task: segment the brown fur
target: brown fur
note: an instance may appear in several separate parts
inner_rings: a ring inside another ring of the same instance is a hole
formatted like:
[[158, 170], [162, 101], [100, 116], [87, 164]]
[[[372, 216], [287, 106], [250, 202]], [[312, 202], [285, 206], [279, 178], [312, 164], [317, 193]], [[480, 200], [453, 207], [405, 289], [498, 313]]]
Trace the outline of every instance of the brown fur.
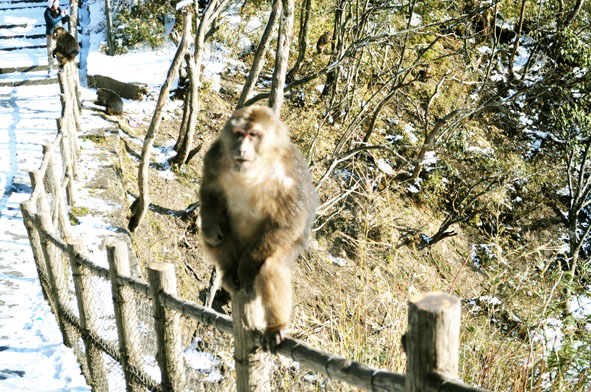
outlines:
[[110, 115], [121, 115], [123, 111], [123, 102], [119, 95], [113, 91], [109, 89], [104, 88], [100, 88], [97, 92], [97, 100], [95, 103], [100, 106], [105, 106], [105, 112]]
[[250, 106], [236, 111], [225, 125], [219, 138], [213, 144], [204, 159], [203, 177], [200, 190], [202, 238], [207, 251], [221, 272], [223, 286], [231, 292], [243, 289], [256, 294], [261, 300], [264, 311], [265, 326], [263, 337], [263, 346], [274, 351], [283, 338], [289, 323], [292, 304], [290, 267], [307, 245], [317, 203], [306, 161], [294, 145], [290, 142], [287, 128], [268, 107]]
[[332, 32], [326, 32], [320, 36], [317, 42], [316, 48], [317, 50], [317, 55], [321, 54], [326, 52], [326, 48], [333, 40]]
[[56, 27], [53, 33], [53, 37], [56, 41], [56, 45], [52, 55], [56, 57], [61, 67], [70, 61], [73, 61], [80, 51], [79, 45], [76, 39], [68, 32], [62, 27]]

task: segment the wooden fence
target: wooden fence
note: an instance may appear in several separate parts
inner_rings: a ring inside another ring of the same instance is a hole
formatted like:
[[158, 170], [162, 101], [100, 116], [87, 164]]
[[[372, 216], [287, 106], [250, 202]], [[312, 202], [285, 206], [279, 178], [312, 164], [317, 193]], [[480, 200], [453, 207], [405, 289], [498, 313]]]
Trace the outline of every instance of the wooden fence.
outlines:
[[[44, 155], [40, 169], [30, 173], [33, 189], [30, 199], [20, 205], [32, 248], [43, 292], [58, 322], [65, 344], [74, 349], [88, 382], [95, 391], [127, 390], [174, 391], [188, 390], [199, 380], [192, 377], [183, 355], [182, 319], [195, 320], [225, 333], [234, 335], [236, 382], [238, 391], [267, 391], [271, 389], [267, 365], [270, 355], [259, 351], [260, 333], [242, 329], [240, 320], [245, 293], [240, 293], [233, 298], [233, 321], [227, 316], [177, 297], [173, 264], [155, 264], [148, 266], [148, 283], [131, 277], [126, 243], [116, 240], [106, 246], [107, 268], [87, 257], [80, 241], [73, 240], [69, 234], [68, 207], [75, 204], [74, 180], [76, 176], [77, 138], [80, 114], [77, 98], [77, 72], [72, 65], [59, 74], [63, 115], [57, 122], [58, 132], [54, 141], [44, 146]], [[287, 338], [277, 352], [322, 375], [369, 391], [483, 391], [457, 381], [460, 316], [460, 301], [455, 297], [439, 292], [415, 297], [409, 304], [408, 331], [404, 340], [408, 366], [406, 375], [378, 369], [318, 350], [299, 340]], [[107, 299], [113, 311], [106, 316], [98, 311]], [[61, 165], [53, 158], [60, 149]], [[122, 375], [119, 384], [114, 374]]]

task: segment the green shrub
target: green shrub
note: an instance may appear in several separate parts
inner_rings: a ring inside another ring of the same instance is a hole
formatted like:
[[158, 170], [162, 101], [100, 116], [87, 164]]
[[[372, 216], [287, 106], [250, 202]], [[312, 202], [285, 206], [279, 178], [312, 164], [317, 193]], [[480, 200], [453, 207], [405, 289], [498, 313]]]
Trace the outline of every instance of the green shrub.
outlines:
[[174, 14], [174, 10], [169, 3], [155, 0], [150, 0], [143, 2], [131, 3], [126, 1], [122, 1], [113, 7], [113, 43], [115, 53], [120, 54], [125, 53], [131, 49], [140, 47], [144, 45], [148, 45], [153, 48], [162, 44], [165, 38], [165, 34], [166, 16]]

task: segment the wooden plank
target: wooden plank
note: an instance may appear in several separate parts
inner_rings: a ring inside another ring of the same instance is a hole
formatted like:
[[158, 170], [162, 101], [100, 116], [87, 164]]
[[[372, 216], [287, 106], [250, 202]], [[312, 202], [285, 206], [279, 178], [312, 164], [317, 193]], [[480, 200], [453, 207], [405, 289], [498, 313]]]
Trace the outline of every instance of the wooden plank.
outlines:
[[41, 3], [35, 4], [31, 3], [30, 5], [21, 6], [15, 5], [17, 6], [10, 6], [6, 7], [2, 5], [0, 5], [0, 11], [15, 10], [31, 9], [38, 8], [45, 8], [47, 7], [47, 3]]
[[[0, 51], [14, 51], [18, 50], [35, 49], [39, 49], [43, 48], [44, 49], [48, 46], [45, 44], [41, 45], [33, 45], [17, 47], [12, 47], [0, 48]], [[83, 47], [82, 42], [79, 42], [79, 45], [81, 49]]]
[[53, 78], [40, 79], [18, 80], [12, 81], [0, 82], [0, 87], [13, 87], [24, 86], [41, 85], [45, 85], [54, 84], [58, 83], [58, 77], [51, 77]]
[[21, 73], [32, 72], [45, 71], [49, 70], [47, 65], [32, 65], [30, 66], [10, 67], [0, 68], [0, 74]]
[[5, 0], [0, 3], [5, 4], [12, 4], [31, 3], [38, 3], [46, 6], [47, 2], [43, 0]]
[[0, 48], [0, 51], [11, 51], [27, 49], [35, 49], [46, 48], [46, 44], [42, 45], [32, 45], [30, 46], [16, 47]]
[[17, 39], [36, 39], [45, 38], [47, 34], [33, 34], [29, 35], [23, 34], [18, 34], [20, 35], [4, 36], [0, 36], [0, 40]]
[[45, 26], [44, 22], [42, 25], [42, 23], [31, 25], [30, 25], [26, 23], [21, 23], [23, 24], [12, 24], [0, 25], [0, 29], [9, 29], [21, 27], [24, 28], [29, 26], [34, 28], [37, 27], [43, 27]]

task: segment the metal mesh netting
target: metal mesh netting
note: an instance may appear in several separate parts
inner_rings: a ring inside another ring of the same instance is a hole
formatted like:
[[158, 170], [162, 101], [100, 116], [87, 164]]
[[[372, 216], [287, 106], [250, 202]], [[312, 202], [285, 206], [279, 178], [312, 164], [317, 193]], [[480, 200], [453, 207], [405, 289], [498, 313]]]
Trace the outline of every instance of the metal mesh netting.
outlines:
[[233, 348], [232, 337], [222, 333], [214, 328], [205, 326], [187, 317], [181, 318], [182, 329], [183, 357], [186, 382], [185, 391], [220, 391], [235, 390], [235, 377], [231, 373], [234, 369]]
[[[70, 340], [70, 344], [77, 356], [83, 370], [94, 390], [117, 391], [126, 391], [126, 380], [119, 343], [120, 335], [118, 330], [111, 280], [90, 271], [83, 280], [87, 298], [93, 299], [91, 309], [85, 309], [85, 317], [91, 322], [93, 327], [83, 328], [73, 277], [68, 254], [63, 252], [57, 252], [61, 254], [63, 271], [59, 275], [65, 282], [67, 296], [63, 300], [61, 312], [66, 325], [67, 335], [74, 336]], [[180, 358], [175, 358], [178, 364], [182, 364], [185, 376], [183, 390], [190, 391], [208, 391], [231, 390], [236, 387], [233, 375], [232, 337], [218, 331], [214, 328], [205, 326], [187, 316], [180, 315], [181, 343]], [[128, 343], [129, 362], [127, 368], [133, 383], [141, 390], [160, 391], [162, 379], [161, 370], [157, 361], [158, 349], [152, 298], [127, 286], [125, 301], [127, 307], [125, 337]], [[179, 313], [169, 310], [171, 316]]]
[[136, 327], [129, 332], [132, 336], [132, 341], [138, 343], [135, 360], [137, 366], [150, 376], [153, 381], [157, 383], [161, 383], [161, 372], [158, 364], [156, 360], [157, 354], [157, 346], [152, 305], [152, 300], [144, 295], [135, 292], [133, 298], [134, 303], [131, 307], [135, 308]]

